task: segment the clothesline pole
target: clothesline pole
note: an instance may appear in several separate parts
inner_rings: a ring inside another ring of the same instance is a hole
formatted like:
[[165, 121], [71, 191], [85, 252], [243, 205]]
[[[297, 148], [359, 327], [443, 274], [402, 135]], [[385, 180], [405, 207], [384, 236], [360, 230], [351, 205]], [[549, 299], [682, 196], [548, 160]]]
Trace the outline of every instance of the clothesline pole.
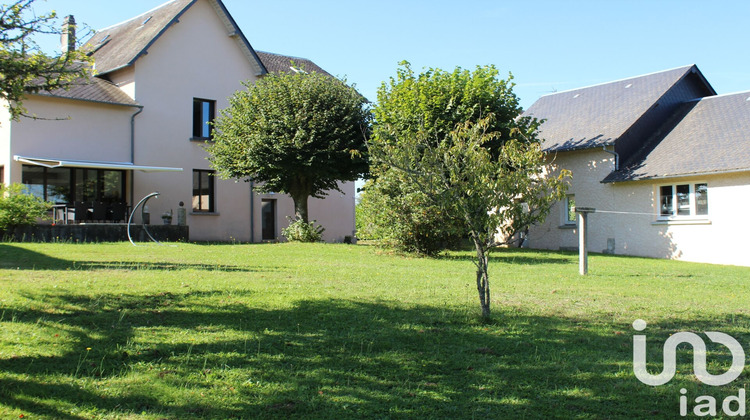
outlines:
[[587, 223], [588, 213], [592, 213], [596, 211], [596, 208], [584, 207], [575, 207], [574, 210], [579, 216], [579, 274], [582, 275], [587, 275], [588, 271], [588, 249], [587, 232], [588, 228]]

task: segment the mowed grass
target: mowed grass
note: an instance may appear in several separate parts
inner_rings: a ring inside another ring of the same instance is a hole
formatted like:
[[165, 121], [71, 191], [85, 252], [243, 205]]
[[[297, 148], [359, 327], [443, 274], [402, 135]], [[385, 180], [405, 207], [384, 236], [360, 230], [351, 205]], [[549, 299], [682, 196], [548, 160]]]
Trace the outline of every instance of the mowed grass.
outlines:
[[[721, 415], [721, 400], [747, 386], [747, 372], [729, 386], [703, 386], [692, 373], [692, 352], [681, 346], [677, 376], [665, 386], [651, 387], [638, 382], [632, 371], [632, 321], [640, 318], [647, 321], [649, 368], [660, 372], [663, 342], [676, 331], [720, 331], [732, 335], [750, 350], [750, 269], [601, 255], [591, 256], [589, 277], [578, 276], [577, 254], [500, 249], [491, 256], [492, 321], [481, 321], [470, 252], [456, 252], [434, 260], [384, 254], [375, 247], [315, 244], [131, 246], [127, 244], [0, 244], [0, 418], [82, 419], [289, 418], [585, 418], [673, 418], [679, 415], [680, 388], [686, 388], [691, 412], [697, 395], [714, 395]], [[709, 371], [722, 374], [732, 361], [728, 349], [709, 344]]]

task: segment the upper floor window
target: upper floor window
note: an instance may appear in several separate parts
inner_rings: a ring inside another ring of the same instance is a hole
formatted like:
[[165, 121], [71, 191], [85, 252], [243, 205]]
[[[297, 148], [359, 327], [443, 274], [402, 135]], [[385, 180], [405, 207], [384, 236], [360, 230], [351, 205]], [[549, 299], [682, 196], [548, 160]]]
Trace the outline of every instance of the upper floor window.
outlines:
[[193, 170], [193, 183], [192, 206], [193, 212], [207, 212], [211, 213], [215, 212], [215, 199], [214, 176], [214, 171], [206, 170]]
[[659, 218], [666, 218], [696, 216], [704, 216], [708, 215], [708, 189], [706, 183], [663, 185], [659, 187]]
[[193, 138], [200, 139], [210, 139], [212, 134], [212, 128], [211, 124], [215, 117], [215, 101], [213, 100], [194, 98], [193, 101]]

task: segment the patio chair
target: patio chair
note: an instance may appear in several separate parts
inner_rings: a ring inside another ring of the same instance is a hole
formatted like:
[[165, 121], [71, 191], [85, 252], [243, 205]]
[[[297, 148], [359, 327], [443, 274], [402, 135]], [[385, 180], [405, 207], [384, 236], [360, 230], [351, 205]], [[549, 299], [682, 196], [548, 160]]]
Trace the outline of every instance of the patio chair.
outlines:
[[78, 223], [84, 222], [89, 220], [88, 207], [85, 203], [77, 201], [73, 202], [74, 221]]
[[110, 204], [109, 211], [109, 220], [117, 223], [126, 221], [127, 204], [123, 202], [116, 202]]
[[107, 206], [102, 202], [94, 202], [92, 208], [93, 206], [93, 211], [92, 220], [102, 222], [107, 219]]

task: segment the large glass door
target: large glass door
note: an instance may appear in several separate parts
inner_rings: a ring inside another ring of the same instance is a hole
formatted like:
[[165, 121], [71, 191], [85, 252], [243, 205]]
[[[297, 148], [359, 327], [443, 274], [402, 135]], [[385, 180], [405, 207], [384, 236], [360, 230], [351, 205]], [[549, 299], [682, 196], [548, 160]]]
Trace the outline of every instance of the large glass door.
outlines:
[[22, 181], [27, 187], [30, 193], [48, 201], [59, 204], [77, 202], [89, 202], [120, 203], [125, 201], [125, 171], [119, 170], [68, 168], [48, 168], [39, 166], [25, 165], [22, 168]]

